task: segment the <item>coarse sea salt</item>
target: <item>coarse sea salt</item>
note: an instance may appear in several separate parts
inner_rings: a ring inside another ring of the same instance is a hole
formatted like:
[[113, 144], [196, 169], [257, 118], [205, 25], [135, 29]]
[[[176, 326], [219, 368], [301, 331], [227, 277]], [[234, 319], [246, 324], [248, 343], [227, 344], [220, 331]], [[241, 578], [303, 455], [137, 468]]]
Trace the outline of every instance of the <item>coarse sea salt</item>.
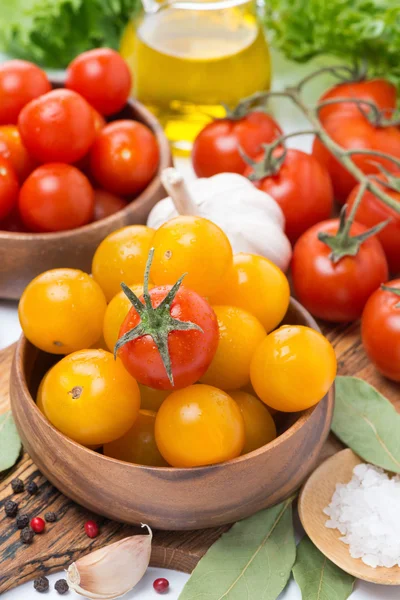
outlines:
[[365, 564], [375, 568], [381, 566], [389, 568], [400, 564], [400, 475], [389, 477], [382, 469], [368, 464], [360, 464], [354, 468], [352, 480], [346, 484], [338, 484], [335, 491], [330, 504], [323, 512], [331, 518], [326, 523], [327, 528], [338, 529], [342, 535], [341, 541], [349, 545], [350, 555], [354, 558], [360, 558]]

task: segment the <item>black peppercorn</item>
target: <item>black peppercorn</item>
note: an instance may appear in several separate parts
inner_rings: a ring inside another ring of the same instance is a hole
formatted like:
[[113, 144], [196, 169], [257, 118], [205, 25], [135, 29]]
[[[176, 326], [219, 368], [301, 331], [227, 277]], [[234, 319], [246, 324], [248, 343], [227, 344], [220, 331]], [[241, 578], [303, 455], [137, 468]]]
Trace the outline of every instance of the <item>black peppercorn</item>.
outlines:
[[46, 577], [42, 576], [38, 577], [40, 578], [35, 579], [34, 584], [34, 586], [35, 590], [41, 593], [47, 592], [49, 588], [49, 581]]
[[35, 495], [37, 494], [39, 490], [37, 484], [33, 481], [32, 481], [28, 484], [27, 489], [28, 493], [31, 495]]
[[33, 530], [28, 527], [25, 527], [21, 532], [20, 537], [21, 541], [25, 544], [31, 544], [33, 541], [34, 535], [35, 535]]
[[18, 529], [23, 529], [29, 525], [29, 521], [30, 521], [29, 517], [26, 515], [18, 515], [16, 519], [16, 524]]
[[22, 493], [24, 490], [24, 483], [21, 479], [17, 478], [16, 478], [11, 481], [11, 485], [12, 489], [15, 494]]
[[46, 522], [53, 523], [57, 521], [57, 516], [55, 512], [46, 512], [44, 516]]
[[11, 500], [7, 500], [4, 506], [5, 512], [8, 517], [16, 517], [18, 510], [18, 504]]
[[61, 595], [66, 594], [69, 590], [69, 586], [66, 580], [64, 579], [59, 579], [55, 584], [55, 590]]

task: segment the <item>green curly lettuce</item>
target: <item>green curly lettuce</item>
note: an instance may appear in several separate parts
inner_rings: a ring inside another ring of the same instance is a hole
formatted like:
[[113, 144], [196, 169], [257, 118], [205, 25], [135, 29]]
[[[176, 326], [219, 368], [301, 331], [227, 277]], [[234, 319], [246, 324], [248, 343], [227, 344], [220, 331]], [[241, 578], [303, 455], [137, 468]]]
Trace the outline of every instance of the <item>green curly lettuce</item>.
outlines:
[[340, 59], [355, 64], [366, 58], [371, 76], [384, 76], [400, 87], [400, 0], [266, 0], [265, 5], [265, 20], [267, 28], [272, 32], [272, 44], [282, 51], [287, 58], [299, 62], [305, 62], [319, 55], [325, 54], [334, 55]]
[[2, 0], [0, 12], [0, 49], [13, 56], [30, 60], [47, 67], [63, 68], [78, 54], [93, 47], [106, 46], [117, 49], [123, 29], [140, 4], [140, 0]]

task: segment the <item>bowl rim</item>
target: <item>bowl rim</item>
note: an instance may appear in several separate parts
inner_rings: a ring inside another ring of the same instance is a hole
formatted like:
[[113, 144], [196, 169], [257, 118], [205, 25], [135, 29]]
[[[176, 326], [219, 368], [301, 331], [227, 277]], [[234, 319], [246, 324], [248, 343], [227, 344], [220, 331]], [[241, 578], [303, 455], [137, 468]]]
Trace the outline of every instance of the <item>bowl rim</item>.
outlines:
[[[271, 442], [251, 452], [232, 459], [215, 464], [184, 468], [180, 467], [164, 467], [141, 465], [124, 461], [106, 456], [84, 446], [73, 440], [61, 432], [50, 423], [39, 409], [28, 388], [24, 367], [24, 358], [29, 345], [33, 346], [22, 333], [18, 341], [14, 357], [16, 382], [30, 408], [34, 410], [44, 426], [48, 427], [54, 435], [58, 436], [81, 452], [87, 453], [111, 464], [115, 463], [134, 470], [138, 469], [146, 472], [155, 473], [183, 474], [194, 471], [198, 473], [214, 470], [216, 471], [223, 467], [234, 466], [252, 458], [255, 458], [276, 447], [291, 438], [311, 417], [314, 411], [325, 398], [327, 398], [329, 411], [333, 413], [333, 397], [334, 383], [325, 396], [318, 403], [302, 412], [297, 420], [286, 430]], [[321, 333], [321, 331], [316, 321], [304, 307], [294, 298], [290, 297], [289, 307], [293, 308], [301, 314], [308, 322], [309, 326]], [[43, 352], [39, 348], [37, 352]]]
[[[150, 182], [140, 193], [137, 197], [127, 203], [127, 206], [112, 214], [97, 221], [93, 221], [78, 228], [65, 230], [57, 232], [13, 232], [0, 229], [0, 239], [6, 240], [8, 239], [26, 241], [45, 241], [62, 240], [75, 234], [82, 233], [93, 232], [112, 223], [113, 221], [122, 216], [134, 213], [148, 201], [149, 194], [152, 195], [158, 188], [162, 186], [160, 175], [163, 169], [167, 168], [170, 164], [172, 159], [170, 145], [158, 120], [142, 103], [131, 97], [129, 97], [125, 105], [121, 110], [122, 111], [128, 107], [135, 113], [136, 117], [140, 116], [141, 120], [152, 132], [156, 139], [159, 150], [159, 162], [156, 173]], [[52, 83], [58, 85], [63, 82], [57, 82], [52, 79]], [[124, 118], [119, 120], [138, 120], [136, 119]]]

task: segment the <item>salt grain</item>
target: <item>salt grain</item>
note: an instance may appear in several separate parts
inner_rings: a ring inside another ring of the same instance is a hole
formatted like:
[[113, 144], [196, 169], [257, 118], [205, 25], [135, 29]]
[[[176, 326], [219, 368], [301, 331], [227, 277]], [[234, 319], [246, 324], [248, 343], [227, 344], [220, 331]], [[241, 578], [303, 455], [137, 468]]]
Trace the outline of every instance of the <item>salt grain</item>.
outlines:
[[349, 545], [350, 555], [354, 558], [361, 558], [365, 564], [375, 568], [381, 566], [390, 568], [396, 565], [400, 566], [400, 476], [389, 477], [382, 469], [368, 464], [360, 464], [354, 468], [352, 480], [347, 484], [338, 484], [329, 506], [324, 509], [324, 513], [331, 518], [326, 521], [326, 528], [337, 529], [342, 534], [341, 541]]

